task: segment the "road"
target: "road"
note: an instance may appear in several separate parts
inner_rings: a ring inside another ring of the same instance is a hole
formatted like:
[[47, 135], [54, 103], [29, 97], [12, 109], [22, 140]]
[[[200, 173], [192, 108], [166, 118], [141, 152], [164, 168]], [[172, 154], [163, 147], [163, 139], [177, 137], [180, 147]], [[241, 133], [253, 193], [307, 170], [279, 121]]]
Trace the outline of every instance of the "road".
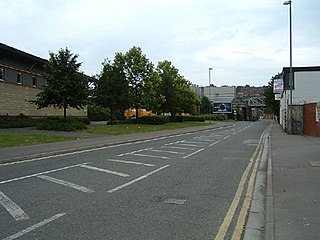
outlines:
[[141, 141], [80, 150], [40, 158], [34, 157], [26, 161], [0, 165], [0, 239], [155, 239], [229, 239], [242, 233], [241, 221], [245, 219], [246, 201], [244, 197], [251, 190], [250, 179], [254, 179], [256, 167], [259, 163], [259, 155], [263, 141], [263, 134], [270, 124], [269, 120], [256, 122], [237, 122], [233, 126], [190, 133], [161, 137]]

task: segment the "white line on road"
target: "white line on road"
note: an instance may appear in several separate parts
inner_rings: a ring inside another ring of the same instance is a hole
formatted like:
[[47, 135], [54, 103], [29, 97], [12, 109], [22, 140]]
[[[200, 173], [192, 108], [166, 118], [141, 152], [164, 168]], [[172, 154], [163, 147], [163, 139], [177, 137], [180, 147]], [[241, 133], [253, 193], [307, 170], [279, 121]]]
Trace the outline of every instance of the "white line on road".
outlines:
[[167, 153], [176, 154], [180, 154], [184, 155], [186, 153], [181, 152], [171, 151], [162, 150], [152, 149], [147, 150], [150, 151], [154, 152]]
[[141, 176], [126, 183], [115, 188], [108, 191], [108, 193], [112, 193], [122, 189], [134, 183], [144, 179], [151, 175], [164, 169], [170, 166], [171, 165], [166, 165], [164, 166], [159, 168], [142, 176]]
[[2, 192], [0, 190], [0, 203], [9, 213], [16, 221], [21, 221], [30, 219], [28, 215], [16, 204], [8, 197]]
[[226, 136], [222, 139], [226, 139], [230, 137], [230, 135]]
[[104, 169], [92, 166], [86, 165], [80, 165], [80, 167], [89, 169], [102, 172], [111, 174], [123, 177], [129, 177], [130, 175], [123, 173], [110, 170], [106, 169]]
[[188, 155], [183, 157], [183, 159], [187, 158], [202, 151], [205, 149], [203, 148], [200, 149]]
[[41, 227], [65, 215], [67, 213], [61, 213], [57, 214], [36, 224], [19, 232], [4, 239], [2, 240], [13, 240], [18, 238], [32, 231], [36, 230], [36, 229]]
[[191, 144], [179, 143], [176, 145], [181, 146], [186, 146], [195, 147], [199, 147], [199, 145]]
[[162, 156], [158, 156], [145, 154], [141, 154], [135, 153], [136, 154], [132, 154], [130, 155], [145, 157], [155, 158], [166, 159], [171, 159], [168, 157]]
[[130, 164], [141, 165], [150, 167], [154, 167], [155, 166], [154, 164], [150, 164], [138, 162], [132, 161], [119, 160], [115, 159], [107, 159], [107, 161], [117, 162], [122, 163]]
[[59, 171], [68, 169], [76, 167], [79, 167], [81, 165], [91, 163], [89, 162], [85, 162], [87, 163], [78, 164], [69, 166], [56, 169], [51, 170], [38, 173], [33, 174], [20, 177], [6, 180], [0, 182], [0, 184], [3, 184], [11, 182], [25, 179], [33, 177], [35, 177], [46, 174]]
[[66, 181], [59, 179], [44, 175], [40, 175], [39, 178], [50, 181], [51, 182], [66, 186], [72, 188], [86, 193], [90, 193], [94, 192], [94, 191], [85, 187], [75, 184], [71, 182]]
[[184, 150], [195, 150], [195, 148], [180, 147], [176, 146], [160, 146], [163, 148], [179, 149]]
[[210, 147], [220, 142], [221, 142], [221, 140], [217, 140], [219, 141], [216, 141], [209, 145]]
[[192, 141], [185, 140], [181, 141], [181, 142], [189, 144], [203, 144], [203, 142], [196, 141]]

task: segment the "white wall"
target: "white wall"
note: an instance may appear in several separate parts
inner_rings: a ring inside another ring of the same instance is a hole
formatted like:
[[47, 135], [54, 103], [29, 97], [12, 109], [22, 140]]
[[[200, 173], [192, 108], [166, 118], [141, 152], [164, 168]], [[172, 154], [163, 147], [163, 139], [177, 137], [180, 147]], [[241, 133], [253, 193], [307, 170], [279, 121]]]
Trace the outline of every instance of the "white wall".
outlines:
[[312, 71], [310, 72], [295, 72], [294, 74], [295, 84], [295, 88], [293, 91], [293, 105], [302, 105], [308, 103], [320, 102], [320, 71]]

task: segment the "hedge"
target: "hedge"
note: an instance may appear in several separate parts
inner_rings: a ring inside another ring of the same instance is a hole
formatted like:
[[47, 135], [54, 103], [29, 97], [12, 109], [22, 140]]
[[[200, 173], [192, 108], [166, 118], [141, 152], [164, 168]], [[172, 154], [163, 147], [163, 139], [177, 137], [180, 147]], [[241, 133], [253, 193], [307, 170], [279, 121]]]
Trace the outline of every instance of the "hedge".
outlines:
[[73, 131], [82, 129], [86, 129], [88, 124], [90, 124], [90, 120], [86, 118], [76, 117], [68, 117], [65, 119], [61, 117], [47, 117], [49, 118], [41, 119], [41, 121], [38, 121], [37, 128], [42, 130], [59, 131]]
[[25, 116], [21, 114], [22, 115], [16, 116], [0, 116], [0, 128], [14, 128], [31, 127], [36, 126], [38, 119], [34, 119], [27, 116]]
[[180, 116], [176, 116], [176, 121], [179, 122], [191, 121], [204, 122], [206, 120], [205, 117], [201, 116], [182, 116], [178, 115]]

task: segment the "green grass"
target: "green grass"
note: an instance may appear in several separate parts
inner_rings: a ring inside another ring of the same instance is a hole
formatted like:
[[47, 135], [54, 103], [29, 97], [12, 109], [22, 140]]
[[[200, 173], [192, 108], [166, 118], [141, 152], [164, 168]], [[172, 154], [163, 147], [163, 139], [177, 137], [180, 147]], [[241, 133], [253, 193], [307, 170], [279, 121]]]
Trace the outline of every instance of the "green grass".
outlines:
[[36, 135], [23, 134], [15, 133], [11, 133], [1, 132], [0, 130], [0, 148], [3, 147], [22, 146], [36, 144], [48, 143], [53, 142], [62, 141], [73, 140], [77, 138], [75, 138], [58, 136]]
[[102, 134], [113, 135], [130, 134], [147, 132], [156, 131], [167, 130], [179, 128], [193, 127], [198, 126], [203, 126], [208, 125], [208, 123], [202, 122], [169, 122], [169, 123], [158, 125], [136, 124], [121, 124], [110, 126], [112, 125], [94, 126], [92, 125], [88, 126], [88, 129], [80, 130], [79, 132], [87, 133]]

